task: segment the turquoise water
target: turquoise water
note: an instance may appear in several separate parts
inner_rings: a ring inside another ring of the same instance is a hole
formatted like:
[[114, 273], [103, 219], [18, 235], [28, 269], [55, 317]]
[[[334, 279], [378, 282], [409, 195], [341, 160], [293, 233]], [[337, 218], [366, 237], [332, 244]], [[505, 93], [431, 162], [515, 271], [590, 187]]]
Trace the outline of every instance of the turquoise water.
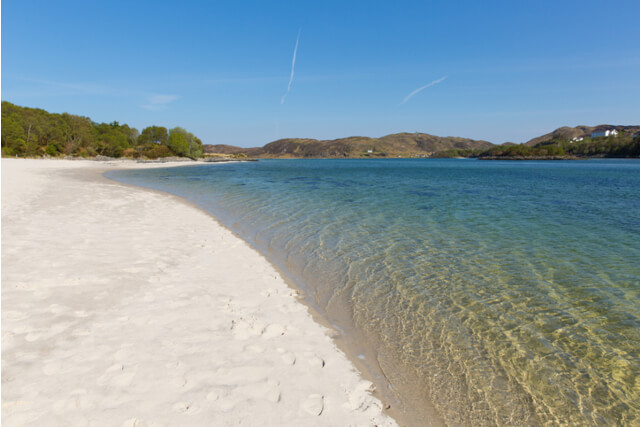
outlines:
[[640, 425], [640, 160], [610, 160], [527, 162], [460, 160], [397, 160], [281, 160], [114, 172], [109, 177], [177, 194], [208, 210], [262, 252], [305, 291], [308, 301], [342, 332], [351, 347], [389, 387], [385, 392], [397, 397], [401, 409], [413, 418], [455, 425]]

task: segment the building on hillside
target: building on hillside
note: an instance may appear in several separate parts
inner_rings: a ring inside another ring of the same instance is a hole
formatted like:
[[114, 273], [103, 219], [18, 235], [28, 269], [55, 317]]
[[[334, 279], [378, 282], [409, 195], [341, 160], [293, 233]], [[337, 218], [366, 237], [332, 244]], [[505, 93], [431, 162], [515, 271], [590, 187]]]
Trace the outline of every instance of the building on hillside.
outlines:
[[584, 138], [582, 137], [575, 137], [573, 138], [572, 138], [571, 142], [579, 142], [584, 140]]
[[600, 137], [605, 137], [614, 136], [614, 137], [618, 135], [618, 131], [615, 129], [609, 129], [601, 131], [596, 131], [591, 133], [591, 138]]

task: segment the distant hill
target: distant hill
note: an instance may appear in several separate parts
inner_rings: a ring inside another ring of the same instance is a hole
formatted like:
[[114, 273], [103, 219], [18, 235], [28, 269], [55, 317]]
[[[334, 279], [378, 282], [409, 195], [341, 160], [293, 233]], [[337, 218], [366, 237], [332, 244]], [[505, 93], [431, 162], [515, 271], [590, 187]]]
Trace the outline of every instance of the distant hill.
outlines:
[[222, 144], [218, 144], [216, 145], [204, 145], [205, 153], [214, 154], [212, 153], [225, 154], [235, 154], [245, 152], [249, 149], [240, 147]]
[[296, 138], [281, 139], [269, 143], [262, 147], [252, 148], [243, 148], [224, 145], [204, 145], [205, 153], [210, 154], [234, 154], [243, 153], [251, 157], [283, 158], [302, 157], [393, 157], [428, 156], [438, 152], [450, 150], [486, 150], [494, 145], [487, 141], [456, 137], [442, 137], [421, 133], [399, 133], [376, 138], [356, 136], [331, 140], [323, 140]]
[[549, 133], [532, 139], [523, 144], [525, 145], [533, 147], [539, 144], [555, 140], [569, 140], [580, 137], [585, 138], [590, 136], [592, 132], [610, 129], [616, 129], [618, 132], [625, 131], [632, 134], [636, 132], [640, 131], [640, 126], [634, 126], [610, 125], [602, 124], [604, 125], [590, 126], [562, 127]]
[[[562, 127], [542, 136], [534, 138], [524, 144], [495, 146], [481, 153], [471, 153], [468, 155], [484, 159], [536, 159], [545, 160], [568, 159], [600, 157], [622, 157], [633, 158], [640, 157], [640, 126], [599, 125], [592, 126]], [[614, 129], [618, 131], [617, 135], [591, 137], [592, 133]]]

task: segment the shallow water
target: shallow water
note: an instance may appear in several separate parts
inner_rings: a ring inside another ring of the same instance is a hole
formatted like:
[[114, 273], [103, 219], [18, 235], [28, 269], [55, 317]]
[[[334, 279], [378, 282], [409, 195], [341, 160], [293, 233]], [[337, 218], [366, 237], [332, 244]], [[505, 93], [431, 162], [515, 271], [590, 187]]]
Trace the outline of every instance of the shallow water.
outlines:
[[428, 159], [424, 160], [280, 160], [113, 172], [109, 176], [123, 181], [177, 194], [208, 210], [279, 265], [307, 293], [309, 301], [353, 342], [368, 364], [382, 373], [405, 411], [415, 419], [427, 416], [451, 425], [537, 425], [546, 423], [580, 425], [632, 425], [640, 422], [640, 160], [610, 160], [527, 162]]

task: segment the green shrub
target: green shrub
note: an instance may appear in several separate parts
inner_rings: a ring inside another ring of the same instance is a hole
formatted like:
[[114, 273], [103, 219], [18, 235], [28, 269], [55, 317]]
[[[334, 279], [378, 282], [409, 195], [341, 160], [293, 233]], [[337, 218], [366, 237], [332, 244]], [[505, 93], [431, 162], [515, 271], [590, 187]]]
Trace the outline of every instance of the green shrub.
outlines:
[[46, 154], [52, 157], [55, 157], [59, 155], [60, 154], [57, 147], [53, 144], [50, 144], [46, 146], [45, 151]]
[[2, 155], [4, 157], [12, 157], [16, 156], [17, 153], [16, 152], [13, 148], [9, 147], [2, 147], [2, 151], [1, 149]]
[[169, 136], [168, 141], [168, 147], [179, 156], [189, 156], [189, 143], [186, 137], [183, 133], [177, 132], [172, 131]]
[[149, 149], [143, 150], [138, 155], [152, 159], [156, 159], [158, 158], [174, 156], [176, 154], [170, 150], [167, 146], [161, 145], [157, 145]]

